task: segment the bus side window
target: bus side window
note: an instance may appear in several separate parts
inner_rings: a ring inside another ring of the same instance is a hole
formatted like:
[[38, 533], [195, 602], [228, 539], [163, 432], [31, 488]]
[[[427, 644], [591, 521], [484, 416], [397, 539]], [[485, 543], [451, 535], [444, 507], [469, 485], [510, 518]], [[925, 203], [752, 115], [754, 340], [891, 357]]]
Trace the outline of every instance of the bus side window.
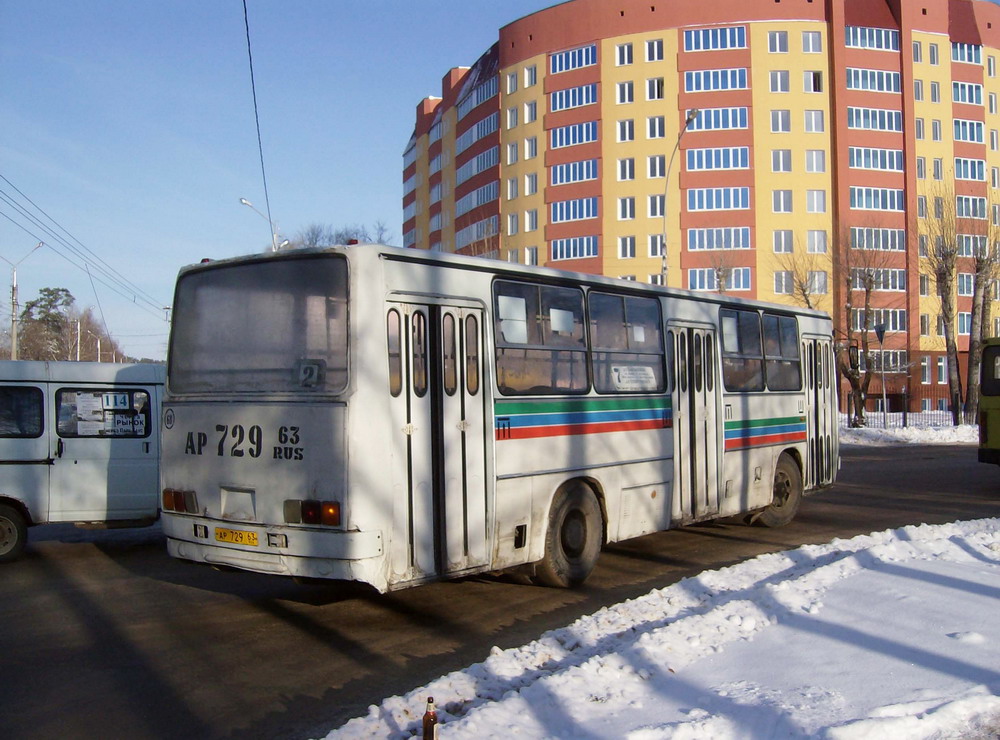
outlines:
[[720, 309], [723, 344], [722, 368], [726, 391], [747, 392], [764, 390], [764, 375], [760, 316], [756, 311], [725, 309]]
[[559, 393], [586, 393], [589, 386], [583, 291], [577, 288], [507, 281], [495, 281], [494, 288], [495, 330], [497, 382], [501, 393], [508, 395], [535, 395]]
[[442, 325], [443, 360], [443, 384], [445, 393], [449, 396], [454, 395], [458, 387], [458, 374], [456, 344], [456, 331], [454, 314], [446, 313], [443, 318]]
[[419, 397], [423, 397], [427, 393], [428, 383], [427, 360], [427, 341], [426, 318], [424, 313], [417, 311], [412, 314], [412, 338], [411, 342], [412, 356], [412, 385], [414, 393]]
[[465, 323], [466, 335], [465, 347], [466, 377], [467, 394], [474, 396], [478, 393], [479, 387], [480, 357], [478, 319], [474, 316], [468, 316]]
[[801, 367], [796, 318], [765, 313], [763, 319], [764, 348], [765, 350], [767, 386], [770, 391], [792, 391], [801, 389]]
[[666, 391], [663, 369], [664, 356], [659, 305], [656, 299], [614, 295], [593, 291], [588, 294], [594, 385], [598, 393], [650, 392], [662, 392]]
[[389, 386], [390, 394], [394, 397], [398, 397], [402, 390], [402, 366], [401, 343], [401, 318], [397, 309], [391, 309], [387, 315], [387, 346], [389, 377]]
[[39, 438], [43, 431], [42, 413], [43, 405], [43, 394], [40, 388], [20, 386], [0, 386], [0, 438]]

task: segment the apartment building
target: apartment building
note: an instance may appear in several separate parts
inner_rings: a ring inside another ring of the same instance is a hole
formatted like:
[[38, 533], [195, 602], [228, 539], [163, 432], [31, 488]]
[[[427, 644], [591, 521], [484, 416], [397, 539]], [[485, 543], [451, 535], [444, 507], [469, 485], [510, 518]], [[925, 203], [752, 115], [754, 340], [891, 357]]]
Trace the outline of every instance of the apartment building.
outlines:
[[[449, 70], [442, 79], [440, 96], [421, 100], [403, 162], [404, 246], [455, 252], [819, 308], [833, 315], [842, 347], [858, 342], [868, 312], [882, 339], [869, 335], [890, 392], [947, 384], [941, 289], [954, 298], [959, 352], [968, 353], [977, 254], [1000, 242], [1000, 119], [996, 60], [1000, 53], [1000, 7], [985, 0], [704, 0], [694, 3], [623, 0], [569, 0], [499, 28], [498, 41], [470, 66]], [[957, 247], [959, 264], [950, 286], [938, 287], [935, 254]], [[986, 334], [1000, 335], [996, 283], [989, 283]]]

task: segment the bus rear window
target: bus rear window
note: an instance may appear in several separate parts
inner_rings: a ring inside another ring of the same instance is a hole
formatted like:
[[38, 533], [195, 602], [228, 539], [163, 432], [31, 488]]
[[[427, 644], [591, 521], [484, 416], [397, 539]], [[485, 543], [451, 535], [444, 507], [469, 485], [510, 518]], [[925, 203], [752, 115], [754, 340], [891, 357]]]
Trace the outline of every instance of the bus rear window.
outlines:
[[233, 392], [336, 393], [346, 388], [348, 376], [348, 285], [346, 261], [339, 257], [321, 257], [270, 259], [197, 271], [181, 276], [176, 289], [169, 358], [169, 384], [174, 393]]
[[983, 348], [981, 368], [981, 394], [987, 396], [1000, 396], [1000, 345], [989, 345]]

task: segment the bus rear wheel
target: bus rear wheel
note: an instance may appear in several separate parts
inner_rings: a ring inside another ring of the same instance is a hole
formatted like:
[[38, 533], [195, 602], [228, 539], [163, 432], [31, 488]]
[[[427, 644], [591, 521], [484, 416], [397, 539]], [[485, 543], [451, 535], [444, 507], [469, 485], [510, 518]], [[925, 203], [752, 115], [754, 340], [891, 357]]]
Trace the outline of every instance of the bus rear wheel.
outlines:
[[599, 505], [593, 492], [588, 486], [580, 484], [565, 491], [558, 496], [550, 512], [545, 542], [545, 556], [536, 566], [535, 577], [540, 584], [553, 587], [566, 588], [582, 584], [595, 566], [603, 541], [603, 522]]
[[779, 457], [774, 474], [772, 503], [761, 513], [756, 522], [767, 527], [778, 527], [786, 525], [792, 521], [798, 510], [803, 494], [803, 482], [801, 472], [793, 459], [788, 454], [782, 453]]
[[27, 529], [25, 519], [17, 509], [4, 504], [0, 504], [0, 563], [12, 561], [19, 557], [25, 546], [27, 537]]

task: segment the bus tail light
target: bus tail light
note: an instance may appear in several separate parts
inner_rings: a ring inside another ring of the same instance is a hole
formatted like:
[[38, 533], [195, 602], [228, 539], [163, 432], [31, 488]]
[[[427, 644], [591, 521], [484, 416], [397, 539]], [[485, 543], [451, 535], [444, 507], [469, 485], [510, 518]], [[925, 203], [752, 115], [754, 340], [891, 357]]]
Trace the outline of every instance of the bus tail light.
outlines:
[[283, 509], [285, 522], [291, 524], [303, 524], [333, 526], [341, 526], [341, 506], [339, 502], [331, 501], [305, 500], [285, 500]]
[[183, 491], [172, 489], [164, 489], [162, 493], [162, 510], [180, 513], [189, 513], [193, 514], [198, 513], [198, 506], [196, 493], [193, 491]]

